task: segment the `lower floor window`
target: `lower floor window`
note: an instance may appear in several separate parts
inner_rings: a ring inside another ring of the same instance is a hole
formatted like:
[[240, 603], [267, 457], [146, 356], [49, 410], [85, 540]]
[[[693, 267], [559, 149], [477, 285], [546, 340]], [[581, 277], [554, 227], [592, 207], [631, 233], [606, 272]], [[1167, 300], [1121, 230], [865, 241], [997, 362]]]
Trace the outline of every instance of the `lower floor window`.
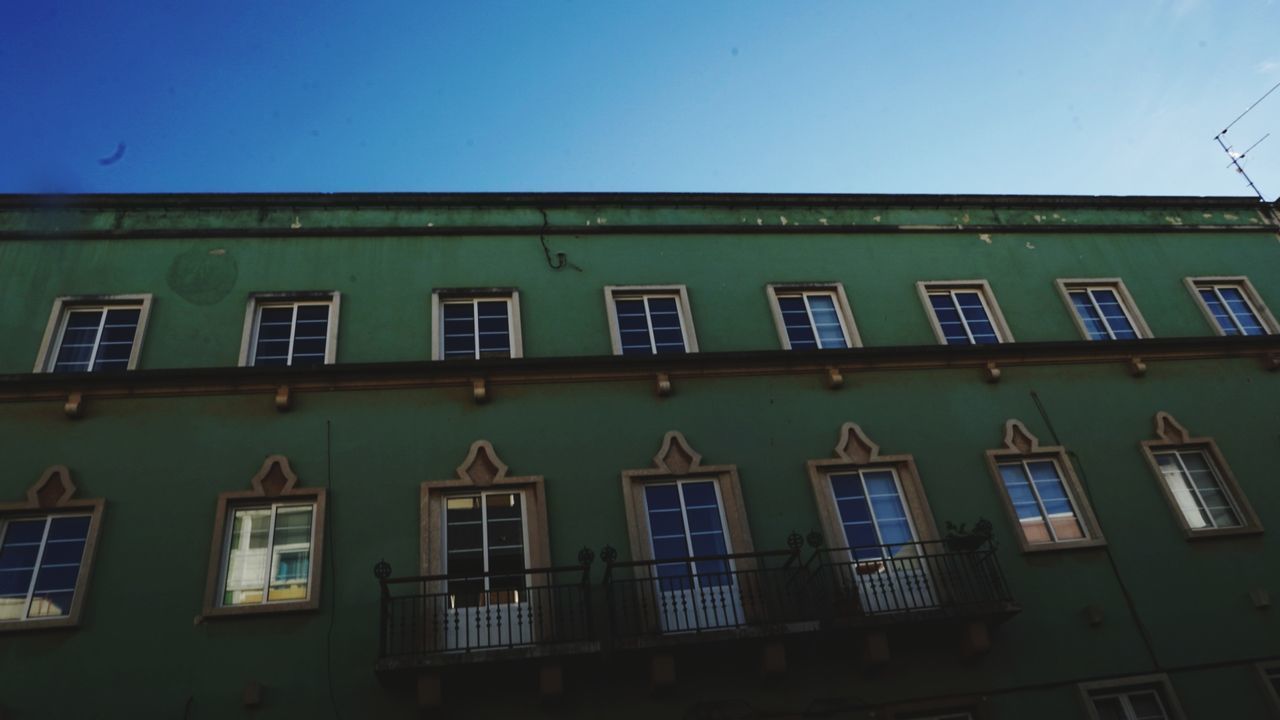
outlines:
[[1170, 718], [1158, 687], [1138, 687], [1109, 691], [1095, 691], [1089, 695], [1098, 720], [1166, 720]]
[[1060, 542], [1083, 539], [1087, 536], [1055, 460], [1047, 459], [1029, 459], [999, 464], [999, 472], [1027, 542], [1033, 544]]
[[524, 506], [521, 493], [504, 491], [450, 496], [445, 503], [445, 571], [449, 576], [449, 599], [451, 607], [471, 607], [484, 605], [521, 602], [525, 587], [525, 573], [527, 562]]
[[235, 508], [228, 534], [222, 605], [229, 606], [307, 600], [310, 592], [311, 556], [315, 507], [311, 504], [291, 504], [277, 503], [269, 506]]
[[4, 522], [0, 529], [0, 621], [25, 621], [64, 617], [70, 614], [75, 595], [92, 517], [88, 514], [60, 514], [40, 517], [17, 518]]

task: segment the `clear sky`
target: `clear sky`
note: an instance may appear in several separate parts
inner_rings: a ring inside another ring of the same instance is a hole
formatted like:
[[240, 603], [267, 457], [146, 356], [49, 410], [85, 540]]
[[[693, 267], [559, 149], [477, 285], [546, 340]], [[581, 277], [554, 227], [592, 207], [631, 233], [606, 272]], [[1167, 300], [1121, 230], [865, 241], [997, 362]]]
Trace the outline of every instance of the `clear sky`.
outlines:
[[[1069, 2], [854, 2], [715, 0], [566, 0], [486, 1], [166, 0], [1, 0], [0, 5], [0, 192], [539, 191], [680, 191], [1248, 195], [1212, 137], [1280, 79], [1280, 0], [1073, 0]], [[1274, 131], [1247, 159], [1247, 169], [1270, 200], [1280, 194], [1280, 95], [1278, 90], [1227, 135], [1239, 150]]]

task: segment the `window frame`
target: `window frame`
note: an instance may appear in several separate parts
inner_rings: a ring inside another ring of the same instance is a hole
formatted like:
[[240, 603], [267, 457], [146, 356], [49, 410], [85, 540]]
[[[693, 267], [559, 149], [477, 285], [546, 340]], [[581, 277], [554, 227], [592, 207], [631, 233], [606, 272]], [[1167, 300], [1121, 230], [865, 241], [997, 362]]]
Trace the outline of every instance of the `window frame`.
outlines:
[[878, 444], [870, 439], [857, 423], [847, 422], [842, 425], [832, 458], [808, 460], [806, 465], [827, 548], [840, 548], [849, 547], [831, 481], [831, 476], [845, 472], [858, 472], [883, 468], [891, 469], [896, 475], [909, 521], [917, 537], [917, 542], [937, 541], [940, 537], [912, 454], [882, 455]]
[[[1121, 278], [1112, 278], [1064, 278], [1055, 280], [1055, 285], [1082, 339], [1089, 341], [1093, 341], [1070, 296], [1071, 292], [1083, 290], [1105, 289], [1115, 293], [1127, 318], [1134, 329], [1138, 339], [1147, 339], [1155, 337], [1138, 308], [1137, 304]], [[1108, 334], [1113, 331], [1103, 318]], [[1114, 337], [1106, 339], [1114, 341]]]
[[1104, 697], [1120, 694], [1127, 690], [1154, 689], [1170, 720], [1187, 720], [1167, 674], [1153, 674], [1078, 683], [1077, 688], [1089, 720], [1101, 720], [1093, 701], [1095, 696]]
[[1280, 660], [1274, 660], [1255, 663], [1255, 668], [1258, 674], [1257, 676], [1262, 685], [1263, 692], [1274, 715], [1280, 718], [1280, 691], [1273, 680], [1273, 676], [1280, 680]]
[[1257, 316], [1260, 323], [1268, 335], [1280, 334], [1280, 325], [1247, 276], [1239, 275], [1235, 276], [1189, 276], [1184, 278], [1185, 285], [1212, 329], [1217, 336], [1227, 336], [1198, 292], [1202, 287], [1233, 286], [1240, 290], [1243, 296]]
[[[139, 308], [139, 317], [126, 371], [136, 370], [140, 355], [153, 300], [152, 293], [120, 294], [61, 296], [55, 298], [33, 369], [32, 373], [52, 373], [65, 331], [66, 322], [71, 310], [100, 309]], [[91, 367], [87, 372], [94, 372]]]
[[[1184, 536], [1188, 540], [1213, 537], [1260, 534], [1264, 531], [1260, 520], [1247, 498], [1215, 440], [1210, 437], [1193, 437], [1169, 412], [1161, 411], [1155, 415], [1155, 438], [1141, 441], [1140, 446], [1150, 469]], [[1229, 500], [1237, 511], [1242, 525], [1235, 527], [1197, 529], [1192, 528], [1164, 478], [1156, 457], [1157, 453], [1179, 450], [1192, 450], [1202, 452], [1209, 460], [1214, 472]]]
[[[521, 322], [520, 297], [518, 289], [512, 288], [441, 288], [432, 290], [431, 299], [431, 360], [445, 360], [443, 346], [443, 317], [444, 305], [458, 302], [502, 299], [508, 302], [508, 323], [510, 359], [523, 358], [523, 348]], [[466, 358], [447, 358], [461, 361]]]
[[[842, 283], [836, 282], [821, 282], [817, 283], [771, 283], [764, 286], [782, 349], [792, 350], [790, 340], [780, 306], [779, 296], [798, 294], [804, 296], [822, 294], [832, 296], [847, 347], [852, 348], [862, 347], [862, 341]], [[810, 323], [813, 322], [812, 313], [808, 312]], [[834, 348], [817, 348], [821, 349], [836, 349]]]
[[[939, 320], [929, 299], [930, 294], [934, 292], [947, 292], [962, 291], [977, 292], [997, 336], [998, 344], [1015, 343], [1014, 336], [1005, 319], [989, 282], [984, 279], [968, 280], [920, 281], [916, 283], [917, 291], [938, 343], [942, 345], [949, 345]], [[966, 322], [966, 332], [971, 336]], [[978, 346], [971, 342], [969, 346]]]
[[699, 349], [687, 288], [683, 283], [675, 285], [632, 285], [624, 286], [610, 285], [603, 287], [613, 355], [622, 356], [620, 328], [617, 316], [616, 300], [652, 297], [674, 297], [676, 301], [685, 347], [685, 354], [697, 353]]
[[[313, 611], [319, 608], [322, 588], [327, 491], [322, 488], [301, 487], [287, 457], [283, 455], [271, 455], [266, 458], [258, 472], [250, 481], [251, 490], [220, 493], [217, 499], [201, 617], [206, 618]], [[230, 524], [236, 509], [272, 506], [277, 503], [284, 505], [313, 504], [311, 552], [308, 580], [308, 597], [304, 600], [269, 602], [265, 598], [259, 604], [223, 605], [222, 597], [229, 558]]]
[[[239, 360], [239, 367], [255, 367], [256, 349], [260, 311], [264, 308], [304, 304], [328, 304], [330, 308], [326, 337], [325, 359], [322, 365], [333, 365], [336, 360], [341, 293], [337, 291], [302, 291], [298, 292], [263, 292], [251, 293], [246, 304], [245, 318]], [[291, 356], [289, 366], [266, 366], [276, 370], [293, 368]]]
[[[1092, 548], [1106, 545], [1106, 540], [1084, 488], [1077, 475], [1064, 446], [1044, 446], [1018, 419], [1010, 419], [1005, 422], [1003, 445], [1001, 449], [990, 449], [985, 452], [988, 468], [1015, 536], [1023, 553], [1058, 552], [1082, 548]], [[1032, 544], [1026, 538], [1022, 525], [1000, 472], [1000, 465], [1016, 460], [1024, 462], [1045, 459], [1054, 461], [1059, 472], [1059, 477], [1085, 534], [1081, 539]]]
[[[0, 633], [77, 627], [80, 623], [89, 589], [106, 500], [99, 498], [73, 499], [78, 490], [67, 467], [61, 464], [47, 468], [25, 494], [25, 500], [0, 504], [0, 526], [14, 520], [55, 517], [61, 515], [90, 515], [90, 520], [71, 606], [66, 615], [49, 618], [22, 619], [9, 621], [0, 621]], [[38, 563], [33, 572], [39, 574]]]

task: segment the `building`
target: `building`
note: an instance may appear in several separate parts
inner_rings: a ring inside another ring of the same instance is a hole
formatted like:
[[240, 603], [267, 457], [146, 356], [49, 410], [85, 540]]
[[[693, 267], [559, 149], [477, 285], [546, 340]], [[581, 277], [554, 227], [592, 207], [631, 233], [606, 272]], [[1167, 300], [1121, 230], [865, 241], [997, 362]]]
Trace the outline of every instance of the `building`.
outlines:
[[1280, 588], [1280, 325], [1280, 217], [1276, 206], [1240, 198], [540, 194], [0, 197], [0, 671], [3, 717], [553, 717], [1061, 719], [1258, 718], [1279, 714], [1280, 621], [1271, 605]]

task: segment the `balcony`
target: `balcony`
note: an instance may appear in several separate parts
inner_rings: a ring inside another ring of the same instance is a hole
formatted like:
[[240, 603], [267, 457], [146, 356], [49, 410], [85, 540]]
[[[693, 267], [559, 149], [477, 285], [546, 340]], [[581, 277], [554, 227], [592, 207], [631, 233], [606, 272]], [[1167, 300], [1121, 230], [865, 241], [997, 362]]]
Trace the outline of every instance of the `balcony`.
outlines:
[[518, 575], [492, 573], [389, 578], [389, 568], [382, 563], [376, 571], [381, 589], [378, 671], [389, 671], [465, 664], [479, 661], [514, 660], [595, 652], [599, 647], [595, 639], [589, 565], [529, 569]]

